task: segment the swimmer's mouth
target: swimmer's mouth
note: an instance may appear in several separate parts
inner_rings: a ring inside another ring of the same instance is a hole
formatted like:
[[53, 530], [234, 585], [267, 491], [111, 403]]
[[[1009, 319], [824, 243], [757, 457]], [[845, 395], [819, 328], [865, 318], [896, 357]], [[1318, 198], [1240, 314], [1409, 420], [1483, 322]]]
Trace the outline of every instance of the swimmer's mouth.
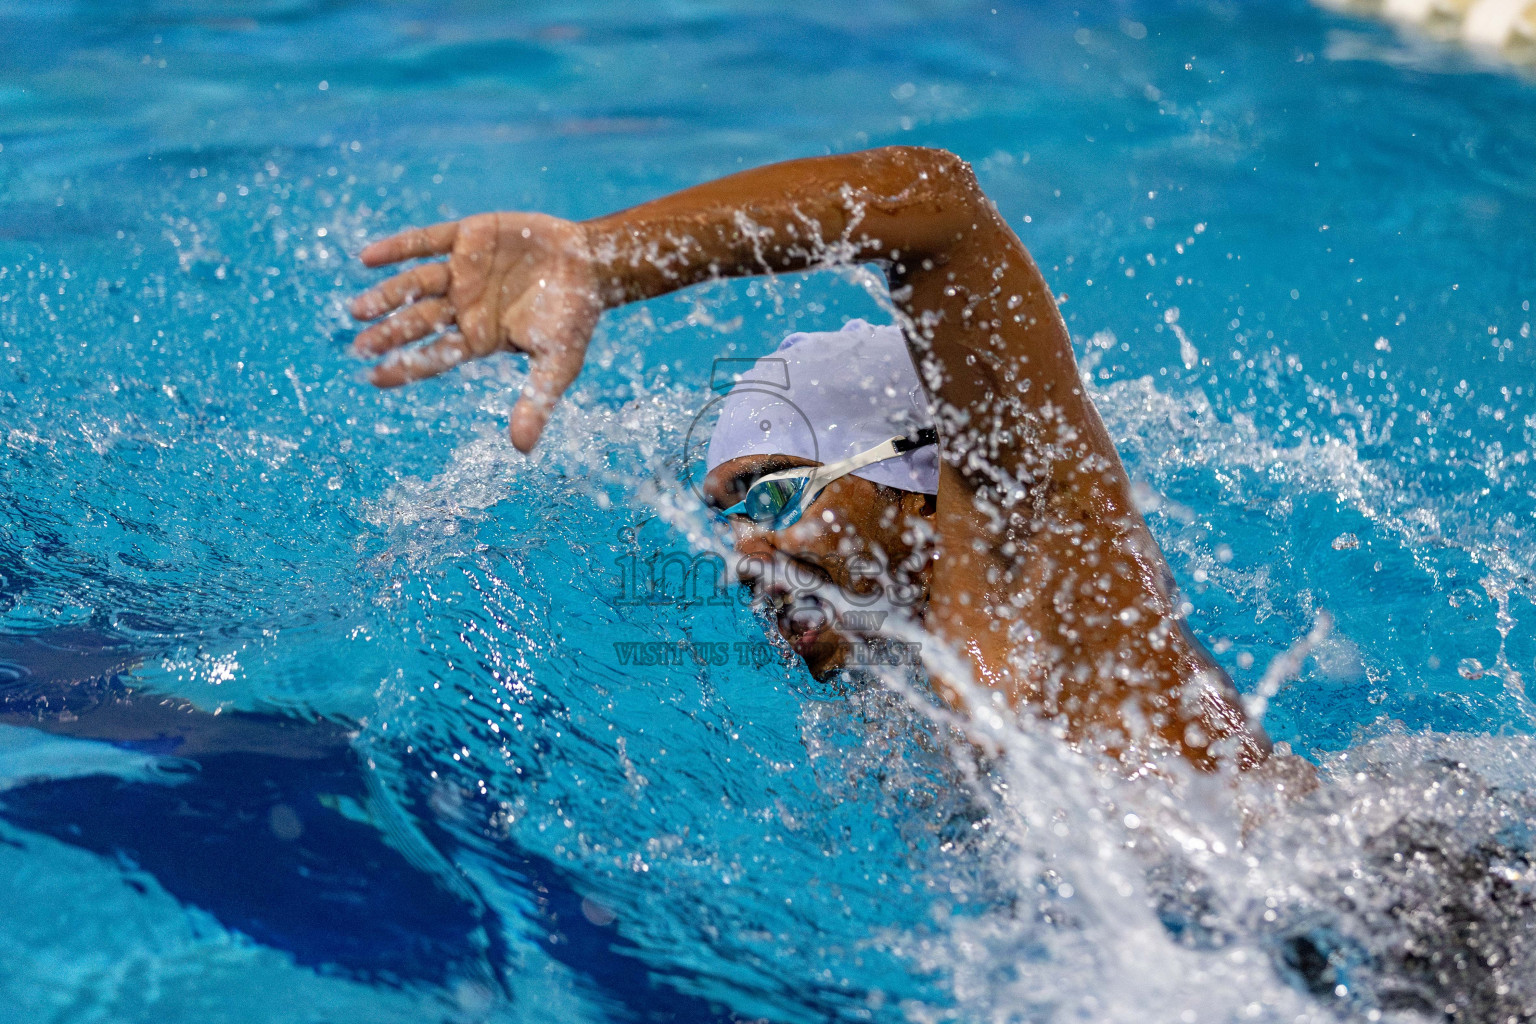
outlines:
[[807, 593], [794, 594], [776, 587], [761, 597], [763, 610], [774, 618], [778, 631], [787, 643], [802, 657], [806, 657], [814, 647], [824, 642], [832, 632], [832, 609], [818, 597]]

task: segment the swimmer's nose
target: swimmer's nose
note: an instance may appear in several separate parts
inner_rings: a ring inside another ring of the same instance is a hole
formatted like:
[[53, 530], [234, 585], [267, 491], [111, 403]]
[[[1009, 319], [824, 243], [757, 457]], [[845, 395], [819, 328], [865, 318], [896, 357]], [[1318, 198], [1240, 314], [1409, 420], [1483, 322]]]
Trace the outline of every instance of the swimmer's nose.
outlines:
[[776, 551], [770, 532], [750, 521], [732, 522], [733, 544], [736, 557], [736, 574], [740, 584], [753, 589], [769, 574]]
[[742, 553], [750, 551], [772, 551], [772, 545], [767, 531], [758, 524], [743, 516], [733, 516], [728, 519], [732, 534], [732, 545], [735, 550]]

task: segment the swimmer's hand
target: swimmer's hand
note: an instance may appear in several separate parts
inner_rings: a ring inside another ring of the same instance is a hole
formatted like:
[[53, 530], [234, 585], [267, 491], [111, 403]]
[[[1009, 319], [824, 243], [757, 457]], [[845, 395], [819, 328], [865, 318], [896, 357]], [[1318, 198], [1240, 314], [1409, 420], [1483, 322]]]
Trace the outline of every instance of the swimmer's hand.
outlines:
[[[533, 213], [490, 213], [403, 232], [369, 245], [359, 255], [372, 268], [421, 257], [445, 256], [449, 258], [412, 267], [355, 297], [349, 309], [359, 321], [393, 315], [359, 333], [353, 346], [360, 355], [389, 355], [369, 372], [373, 384], [388, 388], [438, 375], [464, 362], [504, 351], [524, 352], [530, 357], [527, 383], [514, 408], [510, 428], [511, 441], [526, 454], [544, 431], [551, 411], [581, 370], [592, 332], [603, 309], [584, 228], [576, 223]], [[437, 337], [415, 349], [401, 347], [435, 333]]]

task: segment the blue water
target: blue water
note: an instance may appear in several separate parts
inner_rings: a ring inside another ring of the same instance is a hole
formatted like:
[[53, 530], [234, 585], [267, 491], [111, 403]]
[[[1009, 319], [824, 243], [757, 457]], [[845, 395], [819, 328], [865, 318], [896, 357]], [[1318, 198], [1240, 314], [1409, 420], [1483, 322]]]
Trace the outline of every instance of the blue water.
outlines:
[[[475, 3], [4, 3], [0, 9], [0, 597], [0, 984], [0, 1019], [23, 1021], [618, 1021], [1434, 1019], [1442, 996], [1396, 954], [1455, 918], [1456, 899], [1529, 932], [1536, 872], [1520, 853], [1536, 820], [1527, 684], [1536, 672], [1536, 344], [1536, 88], [1454, 49], [1295, 3], [912, 4], [554, 3], [523, 11]], [[502, 207], [587, 218], [759, 162], [894, 143], [945, 146], [967, 158], [1061, 296], [1082, 364], [1203, 637], [1246, 693], [1289, 651], [1300, 672], [1274, 674], [1265, 727], [1325, 768], [1323, 794], [1240, 837], [1225, 799], [1194, 787], [1170, 799], [1099, 778], [1047, 739], [1021, 737], [983, 774], [918, 697], [819, 686], [780, 660], [747, 610], [634, 587], [634, 567], [702, 550], [671, 476], [717, 354], [757, 355], [789, 331], [883, 314], [865, 279], [834, 274], [705, 287], [605, 318], [587, 370], [539, 453], [518, 457], [502, 433], [522, 368], [509, 356], [388, 395], [363, 383], [342, 303], [372, 279], [349, 255], [395, 228]], [[726, 644], [726, 664], [637, 665], [628, 643]], [[1535, 1006], [1531, 951], [1482, 988]], [[1406, 878], [1390, 858], [1416, 840], [1432, 853]]]

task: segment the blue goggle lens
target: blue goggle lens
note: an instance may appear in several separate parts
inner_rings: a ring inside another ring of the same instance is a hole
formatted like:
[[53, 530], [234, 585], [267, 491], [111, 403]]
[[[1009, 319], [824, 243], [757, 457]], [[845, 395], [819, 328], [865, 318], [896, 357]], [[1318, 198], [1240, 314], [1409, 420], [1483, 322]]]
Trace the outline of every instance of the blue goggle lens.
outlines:
[[806, 477], [795, 477], [758, 481], [750, 487], [742, 504], [744, 513], [756, 523], [774, 523], [794, 506], [805, 485]]

